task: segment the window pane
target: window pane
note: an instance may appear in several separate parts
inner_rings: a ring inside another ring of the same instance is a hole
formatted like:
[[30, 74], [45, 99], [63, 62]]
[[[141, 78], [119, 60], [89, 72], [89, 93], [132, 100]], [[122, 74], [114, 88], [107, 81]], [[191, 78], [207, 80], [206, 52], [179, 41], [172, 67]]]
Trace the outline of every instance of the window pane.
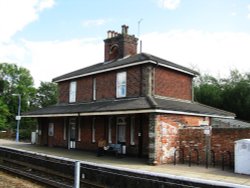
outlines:
[[126, 126], [124, 125], [119, 125], [118, 128], [118, 142], [126, 142], [126, 136], [125, 138], [126, 132]]
[[94, 78], [93, 81], [93, 100], [96, 100], [96, 78]]
[[70, 141], [75, 141], [76, 139], [76, 118], [71, 118], [69, 119], [70, 133]]
[[92, 121], [92, 141], [93, 143], [96, 142], [95, 137], [95, 118], [93, 118]]
[[126, 86], [123, 85], [119, 88], [121, 88], [121, 96], [126, 96]]
[[63, 139], [66, 140], [67, 132], [66, 133], [67, 129], [67, 125], [66, 118], [64, 118], [64, 122], [63, 135]]
[[81, 124], [80, 117], [78, 117], [78, 141], [81, 141]]
[[108, 131], [108, 143], [112, 143], [112, 117], [109, 118]]
[[69, 95], [69, 102], [76, 102], [76, 81], [72, 81], [71, 83], [70, 81]]
[[135, 117], [131, 117], [131, 120], [130, 124], [131, 122], [130, 127], [130, 143], [131, 145], [135, 145]]
[[117, 92], [117, 97], [125, 97], [126, 95], [126, 72], [120, 72], [122, 73], [117, 73], [117, 83], [116, 87], [117, 89], [116, 94]]

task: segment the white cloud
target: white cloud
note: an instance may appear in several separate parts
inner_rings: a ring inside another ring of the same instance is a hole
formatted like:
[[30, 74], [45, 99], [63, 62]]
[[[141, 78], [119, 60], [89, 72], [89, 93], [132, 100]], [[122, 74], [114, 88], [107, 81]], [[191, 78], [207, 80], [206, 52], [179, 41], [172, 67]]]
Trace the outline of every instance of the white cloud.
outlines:
[[189, 67], [195, 67], [199, 69], [203, 73], [208, 73], [213, 75], [228, 76], [230, 70], [237, 69], [242, 72], [250, 72], [250, 58], [249, 54], [250, 44], [250, 34], [246, 33], [240, 33], [226, 32], [216, 33], [206, 32], [194, 30], [184, 31], [179, 30], [175, 30], [164, 33], [150, 33], [142, 36], [143, 44], [143, 51], [156, 55], [173, 62], [179, 64]]
[[[230, 69], [237, 69], [242, 72], [250, 72], [250, 58], [249, 54], [250, 44], [250, 34], [246, 33], [238, 33], [228, 32], [214, 33], [195, 30], [184, 31], [180, 30], [173, 30], [165, 33], [149, 33], [142, 36], [143, 44], [143, 52], [147, 52], [184, 66], [198, 68], [203, 73], [208, 73], [217, 76], [228, 76]], [[16, 47], [20, 54], [13, 53], [8, 56], [14, 55], [16, 58], [20, 58], [22, 65], [30, 70], [32, 75], [36, 79], [36, 84], [38, 87], [40, 81], [51, 81], [52, 78], [103, 61], [104, 47], [102, 39], [74, 39], [67, 41], [51, 41], [41, 42], [23, 41], [22, 46], [25, 46], [25, 49]], [[32, 62], [29, 64], [24, 62]]]
[[158, 0], [158, 3], [160, 7], [171, 10], [175, 10], [180, 4], [180, 0]]
[[51, 81], [53, 78], [72, 71], [103, 61], [103, 44], [102, 40], [94, 39], [74, 39], [67, 41], [52, 41], [40, 42], [24, 41], [24, 45], [29, 52], [32, 64], [26, 64], [25, 67], [29, 69], [33, 77], [36, 78], [35, 83], [37, 87], [41, 81]]
[[109, 19], [96, 19], [94, 20], [86, 20], [82, 22], [82, 24], [84, 27], [99, 26], [103, 25], [110, 21]]
[[3, 42], [8, 42], [11, 38], [13, 36], [19, 31], [21, 31], [24, 27], [38, 19], [39, 15], [39, 12], [47, 8], [51, 8], [54, 4], [54, 0], [26, 0], [22, 1], [16, 0], [0, 0], [0, 43]]
[[45, 10], [43, 9], [51, 8], [55, 5], [55, 1], [53, 0], [41, 0], [43, 1], [38, 1], [37, 8], [37, 10], [41, 11]]
[[21, 46], [16, 44], [12, 42], [10, 42], [10, 43], [2, 45], [0, 42], [0, 52], [1, 50], [0, 57], [0, 62], [16, 63], [17, 64], [21, 65], [20, 62], [21, 60], [22, 62], [25, 58], [26, 53], [26, 49]]

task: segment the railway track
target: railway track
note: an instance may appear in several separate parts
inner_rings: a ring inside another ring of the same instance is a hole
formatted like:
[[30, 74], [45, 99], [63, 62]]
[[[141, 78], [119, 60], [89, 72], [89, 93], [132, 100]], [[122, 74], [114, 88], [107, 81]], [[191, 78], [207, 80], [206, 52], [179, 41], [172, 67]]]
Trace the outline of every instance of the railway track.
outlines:
[[[176, 177], [163, 176], [152, 173], [139, 172], [135, 170], [121, 169], [118, 167], [113, 167], [105, 165], [85, 162], [82, 162], [80, 166], [80, 182], [81, 188], [102, 188], [106, 187], [113, 188], [134, 188], [138, 187], [149, 188], [217, 188], [226, 188], [233, 187], [220, 184], [213, 184], [196, 181], [191, 181], [186, 179], [174, 178]], [[46, 187], [65, 188], [73, 187], [74, 183], [74, 178], [75, 160], [67, 159], [39, 154], [31, 152], [26, 152], [8, 148], [0, 147], [0, 168], [6, 171], [33, 181]]]
[[[46, 187], [59, 188], [72, 188], [74, 184], [74, 174], [70, 172], [74, 169], [74, 163], [70, 164], [71, 163], [64, 163], [54, 160], [56, 159], [51, 159], [47, 158], [46, 160], [37, 158], [32, 157], [32, 159], [28, 160], [27, 159], [32, 156], [22, 156], [17, 157], [17, 159], [13, 159], [12, 157], [6, 157], [0, 156], [0, 169], [16, 176], [31, 180], [33, 182], [35, 182]], [[88, 181], [83, 179], [80, 183], [81, 187], [88, 188], [103, 188], [106, 186], [99, 185], [93, 182]], [[49, 166], [58, 166], [58, 169], [64, 169], [61, 171], [54, 170]], [[44, 161], [51, 165], [44, 167]], [[65, 172], [65, 166], [67, 166], [69, 170]], [[4, 152], [1, 148], [0, 152]], [[18, 153], [14, 154], [18, 156]], [[42, 165], [36, 165], [40, 163]], [[22, 159], [25, 159], [23, 162]], [[54, 165], [50, 164], [54, 163]]]

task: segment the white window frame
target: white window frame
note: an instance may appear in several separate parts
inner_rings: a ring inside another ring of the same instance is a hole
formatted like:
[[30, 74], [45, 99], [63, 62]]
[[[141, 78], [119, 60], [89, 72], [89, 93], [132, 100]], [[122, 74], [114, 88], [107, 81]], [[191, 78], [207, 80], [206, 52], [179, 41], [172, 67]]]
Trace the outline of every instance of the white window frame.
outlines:
[[72, 81], [70, 82], [69, 93], [69, 102], [72, 103], [76, 102], [76, 98], [77, 88], [77, 82], [76, 81]]
[[[116, 126], [117, 124], [117, 142], [126, 142], [126, 128], [127, 124], [126, 121], [126, 117], [117, 117], [116, 122], [117, 120]], [[120, 135], [121, 137], [120, 133], [121, 131], [123, 134], [121, 138]]]
[[48, 132], [48, 136], [52, 136], [50, 137], [54, 136], [54, 123], [49, 123]]
[[112, 119], [114, 118], [110, 117], [109, 116], [108, 129], [108, 143], [111, 144], [112, 142]]
[[95, 116], [92, 120], [92, 143], [95, 143], [96, 141], [95, 137], [96, 135], [95, 122]]
[[124, 72], [121, 72], [117, 73], [116, 82], [116, 97], [119, 98], [126, 97], [127, 89], [127, 74], [124, 70]]
[[71, 140], [71, 136], [72, 132], [70, 131], [74, 130], [73, 135], [74, 133], [74, 140], [77, 141], [77, 137], [76, 132], [77, 134], [76, 130], [77, 132], [77, 121], [76, 117], [70, 117], [69, 120], [69, 132], [70, 138]]
[[81, 141], [81, 119], [82, 118], [78, 117], [78, 135], [77, 140], [80, 141]]
[[135, 118], [136, 117], [132, 116], [130, 122], [130, 145], [135, 145]]
[[93, 89], [92, 87], [93, 91], [93, 100], [96, 100], [96, 78], [93, 78]]
[[66, 140], [67, 138], [67, 120], [68, 119], [64, 118], [63, 132], [63, 140]]

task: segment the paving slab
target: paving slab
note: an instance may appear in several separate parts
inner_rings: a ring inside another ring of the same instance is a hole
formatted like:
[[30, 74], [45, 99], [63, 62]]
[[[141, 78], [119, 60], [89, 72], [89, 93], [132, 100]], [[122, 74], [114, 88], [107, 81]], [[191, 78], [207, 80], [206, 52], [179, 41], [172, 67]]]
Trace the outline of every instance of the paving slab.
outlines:
[[23, 142], [18, 143], [12, 140], [8, 140], [0, 139], [0, 147], [8, 147], [39, 153], [61, 157], [88, 162], [94, 163], [129, 169], [134, 170], [139, 170], [150, 173], [160, 173], [166, 175], [174, 176], [182, 178], [184, 177], [189, 178], [193, 178], [197, 180], [204, 181], [209, 180], [227, 184], [227, 183], [231, 183], [237, 187], [250, 187], [250, 175], [235, 174], [232, 170], [226, 169], [222, 171], [221, 167], [209, 167], [207, 170], [204, 165], [197, 166], [193, 164], [190, 168], [187, 164], [176, 164], [178, 165], [169, 164], [153, 166], [147, 164], [147, 159], [143, 159], [127, 157], [120, 158], [110, 155], [100, 157], [96, 157], [96, 155], [94, 152], [90, 152], [78, 150], [69, 150], [64, 148], [50, 147], [41, 146]]

